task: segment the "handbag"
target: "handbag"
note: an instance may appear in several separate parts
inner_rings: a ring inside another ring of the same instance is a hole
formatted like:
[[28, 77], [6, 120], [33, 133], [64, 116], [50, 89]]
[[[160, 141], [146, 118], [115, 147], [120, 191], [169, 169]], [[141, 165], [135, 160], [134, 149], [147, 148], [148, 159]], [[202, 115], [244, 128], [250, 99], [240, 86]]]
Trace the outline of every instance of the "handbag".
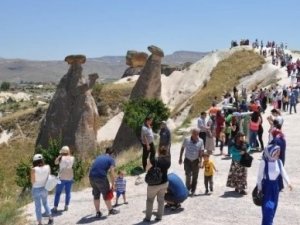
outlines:
[[252, 192], [252, 199], [255, 205], [260, 206], [262, 206], [263, 196], [262, 192], [258, 192], [258, 188], [257, 185], [256, 185]]
[[151, 167], [148, 171], [145, 177], [145, 182], [149, 185], [157, 185], [161, 183], [162, 181], [162, 173], [160, 168], [158, 167], [157, 166], [157, 160], [155, 160], [155, 162], [154, 166]]
[[48, 191], [52, 191], [56, 186], [56, 185], [61, 183], [60, 179], [53, 175], [49, 174], [45, 185], [45, 189]]
[[253, 158], [250, 154], [246, 152], [247, 153], [244, 153], [241, 157], [240, 161], [240, 165], [246, 167], [251, 167], [253, 159]]

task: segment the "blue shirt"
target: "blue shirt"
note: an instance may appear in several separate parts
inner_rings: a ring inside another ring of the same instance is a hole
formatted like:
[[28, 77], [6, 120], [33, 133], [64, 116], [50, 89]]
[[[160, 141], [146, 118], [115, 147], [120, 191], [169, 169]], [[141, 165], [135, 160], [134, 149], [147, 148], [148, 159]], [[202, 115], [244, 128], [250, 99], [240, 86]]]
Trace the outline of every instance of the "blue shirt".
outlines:
[[168, 191], [170, 191], [176, 200], [177, 199], [179, 200], [177, 201], [182, 201], [186, 199], [188, 196], [188, 191], [182, 180], [181, 181], [180, 177], [173, 173], [169, 173], [171, 174], [168, 174], [168, 180], [169, 182], [168, 187]]
[[89, 175], [89, 177], [100, 178], [105, 178], [107, 175], [108, 170], [112, 167], [110, 166], [115, 166], [115, 162], [113, 158], [109, 155], [108, 154], [105, 154], [98, 156], [92, 165]]

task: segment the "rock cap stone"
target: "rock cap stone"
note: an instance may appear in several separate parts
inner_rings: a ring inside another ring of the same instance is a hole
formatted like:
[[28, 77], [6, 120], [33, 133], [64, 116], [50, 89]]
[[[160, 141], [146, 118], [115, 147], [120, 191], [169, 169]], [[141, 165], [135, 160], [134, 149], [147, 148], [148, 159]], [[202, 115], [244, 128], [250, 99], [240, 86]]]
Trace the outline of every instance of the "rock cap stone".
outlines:
[[164, 53], [162, 49], [156, 46], [152, 45], [150, 45], [149, 47], [148, 45], [148, 50], [154, 55], [161, 56], [159, 57], [164, 57]]
[[86, 61], [86, 56], [84, 55], [70, 55], [65, 57], [65, 61], [69, 64], [84, 64]]

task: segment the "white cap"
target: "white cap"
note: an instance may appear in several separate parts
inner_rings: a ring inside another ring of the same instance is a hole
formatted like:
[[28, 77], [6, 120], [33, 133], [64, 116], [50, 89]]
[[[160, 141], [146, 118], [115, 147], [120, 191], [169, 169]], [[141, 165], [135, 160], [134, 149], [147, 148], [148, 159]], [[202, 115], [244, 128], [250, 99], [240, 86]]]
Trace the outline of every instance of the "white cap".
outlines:
[[35, 161], [43, 159], [43, 156], [40, 154], [35, 154], [33, 157], [33, 161]]

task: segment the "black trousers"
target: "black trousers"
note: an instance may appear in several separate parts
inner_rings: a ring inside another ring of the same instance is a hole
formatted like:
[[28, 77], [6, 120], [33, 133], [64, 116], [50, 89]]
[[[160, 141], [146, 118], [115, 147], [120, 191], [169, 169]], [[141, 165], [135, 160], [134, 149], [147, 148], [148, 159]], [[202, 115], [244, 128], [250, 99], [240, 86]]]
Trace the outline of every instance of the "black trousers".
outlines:
[[206, 191], [208, 191], [208, 187], [209, 185], [210, 191], [213, 191], [213, 176], [204, 176], [204, 183]]
[[206, 140], [206, 132], [201, 132], [200, 131], [199, 136], [203, 141], [204, 146], [205, 146]]
[[146, 170], [147, 163], [147, 159], [148, 159], [150, 153], [150, 161], [155, 159], [155, 147], [153, 143], [148, 144], [150, 145], [150, 150], [147, 150], [147, 146], [143, 144], [142, 143], [143, 148], [143, 152], [142, 159], [143, 169]]
[[197, 185], [199, 170], [199, 159], [194, 160], [192, 161], [186, 158], [184, 160], [184, 167], [186, 178], [186, 186], [188, 190], [194, 193], [196, 189]]

